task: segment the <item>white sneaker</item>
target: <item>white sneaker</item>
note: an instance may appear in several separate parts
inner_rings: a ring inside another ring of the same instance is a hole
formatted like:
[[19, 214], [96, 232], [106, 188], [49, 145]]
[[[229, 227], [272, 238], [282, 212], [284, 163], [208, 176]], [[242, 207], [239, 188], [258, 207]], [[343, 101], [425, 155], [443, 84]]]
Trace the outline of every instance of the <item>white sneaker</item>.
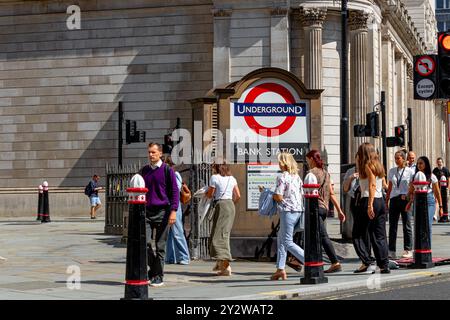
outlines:
[[389, 251], [388, 254], [388, 258], [392, 259], [396, 259], [396, 252], [392, 251]]
[[0, 256], [0, 260], [1, 262], [6, 261], [7, 261], [7, 258], [3, 258], [5, 257]]
[[412, 251], [407, 250], [406, 249], [402, 255], [403, 258], [412, 258], [413, 256], [413, 255]]

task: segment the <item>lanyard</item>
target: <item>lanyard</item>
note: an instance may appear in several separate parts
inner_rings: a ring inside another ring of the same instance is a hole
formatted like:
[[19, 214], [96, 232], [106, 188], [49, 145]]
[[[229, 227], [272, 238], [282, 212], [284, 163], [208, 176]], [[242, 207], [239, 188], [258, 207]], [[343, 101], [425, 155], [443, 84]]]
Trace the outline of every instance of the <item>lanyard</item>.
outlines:
[[406, 168], [403, 168], [403, 170], [400, 176], [400, 179], [398, 176], [398, 167], [397, 169], [397, 188], [400, 188], [400, 185], [403, 174]]

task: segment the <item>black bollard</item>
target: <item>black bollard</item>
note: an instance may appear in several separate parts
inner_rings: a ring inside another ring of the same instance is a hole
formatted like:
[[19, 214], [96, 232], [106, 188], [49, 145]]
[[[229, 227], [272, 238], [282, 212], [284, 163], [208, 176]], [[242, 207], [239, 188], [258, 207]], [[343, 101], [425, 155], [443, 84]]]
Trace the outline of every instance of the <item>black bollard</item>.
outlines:
[[42, 219], [43, 209], [43, 186], [41, 185], [39, 185], [38, 190], [38, 204], [37, 215], [37, 219], [35, 220], [39, 221]]
[[442, 201], [443, 212], [443, 216], [441, 218], [440, 216], [439, 222], [449, 222], [448, 217], [448, 203], [447, 184], [447, 180], [445, 176], [446, 175], [442, 175], [440, 181], [440, 186]]
[[432, 259], [432, 252], [430, 244], [429, 223], [428, 210], [427, 195], [429, 184], [425, 176], [422, 172], [418, 172], [413, 182], [415, 189], [415, 199], [414, 208], [415, 212], [414, 216], [415, 238], [414, 263], [410, 266], [413, 268], [420, 268], [418, 269], [430, 268], [434, 266]]
[[319, 198], [318, 190], [320, 186], [317, 182], [317, 178], [310, 172], [305, 178], [305, 183], [303, 187], [305, 191], [306, 204], [305, 213], [305, 252], [304, 277], [300, 279], [300, 284], [315, 284], [326, 283], [328, 282], [328, 278], [324, 276], [321, 240], [319, 230], [319, 211], [318, 196]]
[[127, 246], [126, 269], [125, 295], [123, 300], [148, 300], [148, 284], [147, 261], [147, 252], [146, 229], [145, 221], [146, 215], [146, 195], [147, 191], [144, 180], [138, 173], [131, 180], [130, 184], [132, 187], [127, 189], [129, 196], [128, 202], [129, 206], [128, 231]]
[[44, 181], [42, 185], [43, 185], [43, 211], [42, 216], [41, 223], [46, 223], [51, 222], [50, 218], [49, 201], [49, 193], [48, 182], [46, 181]]

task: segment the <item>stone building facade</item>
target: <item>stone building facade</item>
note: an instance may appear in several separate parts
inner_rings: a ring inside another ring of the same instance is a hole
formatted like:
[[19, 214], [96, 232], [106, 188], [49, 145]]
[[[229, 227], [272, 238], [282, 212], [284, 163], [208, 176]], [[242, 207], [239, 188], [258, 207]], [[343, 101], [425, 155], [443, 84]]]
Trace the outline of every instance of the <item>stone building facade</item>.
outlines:
[[[340, 72], [341, 40], [340, 3], [336, 1], [268, 0], [96, 0], [66, 0], [18, 1], [0, 0], [0, 203], [0, 216], [33, 214], [36, 200], [36, 188], [46, 178], [54, 191], [55, 212], [61, 215], [82, 215], [86, 210], [87, 202], [81, 188], [93, 173], [103, 174], [106, 163], [115, 163], [117, 152], [117, 101], [123, 101], [126, 119], [137, 120], [139, 130], [147, 131], [147, 139], [161, 142], [168, 129], [173, 128], [177, 117], [181, 118], [181, 126], [190, 129], [192, 124], [189, 100], [201, 97], [213, 87], [237, 80], [253, 70], [270, 66], [282, 68], [295, 74], [311, 89], [323, 89], [320, 119], [312, 125], [321, 127], [320, 141], [315, 141], [325, 156], [337, 190], [340, 186]], [[365, 123], [365, 116], [380, 100], [380, 91], [386, 91], [388, 136], [393, 134], [394, 126], [405, 123], [408, 106], [413, 109], [413, 146], [418, 155], [428, 155], [434, 163], [437, 156], [446, 155], [447, 140], [444, 110], [440, 103], [413, 101], [412, 71], [413, 56], [433, 50], [434, 11], [422, 1], [378, 0], [349, 1], [348, 44], [350, 134], [354, 124]], [[124, 164], [146, 159], [146, 149], [143, 143], [124, 146]], [[66, 22], [69, 16], [66, 8], [75, 4], [81, 8], [81, 30], [68, 30]], [[354, 154], [357, 146], [363, 139], [350, 138], [350, 155]], [[393, 165], [393, 150], [388, 150], [388, 167]], [[23, 202], [17, 203], [17, 194], [22, 194]], [[382, 150], [379, 138], [372, 140]]]

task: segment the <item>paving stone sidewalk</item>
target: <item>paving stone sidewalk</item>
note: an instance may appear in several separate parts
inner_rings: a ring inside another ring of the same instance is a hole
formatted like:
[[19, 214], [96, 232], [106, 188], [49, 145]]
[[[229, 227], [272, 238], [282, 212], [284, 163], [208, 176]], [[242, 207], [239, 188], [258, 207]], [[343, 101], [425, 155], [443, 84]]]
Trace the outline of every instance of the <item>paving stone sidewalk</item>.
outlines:
[[[126, 246], [120, 242], [121, 237], [104, 235], [104, 219], [92, 220], [85, 218], [71, 218], [59, 219], [55, 217], [51, 223], [43, 224], [27, 219], [4, 219], [0, 221], [0, 255], [8, 260], [0, 260], [0, 300], [71, 299], [106, 300], [123, 298], [126, 256]], [[149, 288], [149, 296], [154, 299], [276, 299], [300, 296], [307, 298], [314, 294], [364, 287], [375, 288], [389, 282], [405, 281], [442, 274], [450, 273], [450, 266], [442, 266], [424, 270], [402, 269], [394, 270], [388, 275], [356, 275], [351, 272], [360, 265], [351, 244], [338, 242], [334, 242], [338, 254], [344, 258], [343, 265], [345, 271], [327, 276], [329, 283], [318, 285], [300, 285], [299, 280], [302, 275], [287, 267], [288, 279], [284, 281], [270, 281], [269, 277], [275, 269], [274, 262], [258, 262], [239, 259], [232, 263], [233, 273], [232, 277], [218, 277], [211, 270], [214, 264], [212, 261], [192, 261], [190, 265], [166, 265], [164, 282], [165, 286], [158, 288]], [[450, 224], [434, 224], [433, 229], [433, 255], [441, 257], [450, 257]], [[340, 239], [339, 224], [336, 219], [332, 219], [327, 223], [331, 239]], [[76, 287], [70, 280], [76, 277], [78, 270], [81, 278], [80, 287]], [[399, 238], [402, 239], [401, 226], [399, 226]], [[397, 247], [402, 248], [400, 239]]]

